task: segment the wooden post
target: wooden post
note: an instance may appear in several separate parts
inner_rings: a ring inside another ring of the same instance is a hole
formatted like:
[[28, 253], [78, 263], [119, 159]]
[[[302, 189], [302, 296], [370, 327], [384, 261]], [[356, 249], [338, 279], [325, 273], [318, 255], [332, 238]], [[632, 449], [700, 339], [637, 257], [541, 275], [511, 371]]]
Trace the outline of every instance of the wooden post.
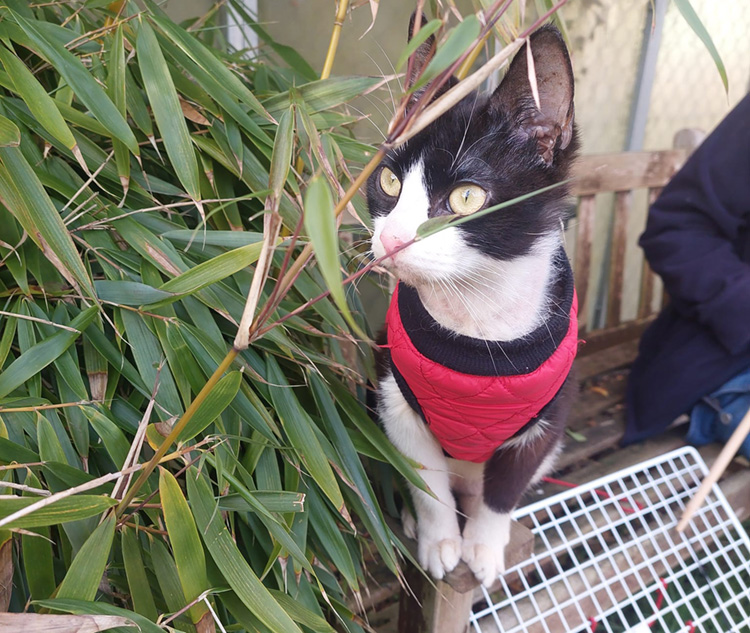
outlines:
[[[408, 588], [402, 589], [399, 606], [398, 633], [464, 633], [468, 631], [470, 613], [474, 600], [474, 590], [480, 585], [466, 563], [461, 561], [458, 566], [441, 581], [434, 581], [425, 577], [422, 571], [410, 564], [405, 572], [405, 578]], [[533, 552], [534, 538], [530, 530], [514, 521], [511, 525], [510, 541], [505, 550], [505, 565], [508, 569], [531, 557]], [[416, 542], [406, 539], [400, 529], [396, 529], [396, 534], [416, 557]]]

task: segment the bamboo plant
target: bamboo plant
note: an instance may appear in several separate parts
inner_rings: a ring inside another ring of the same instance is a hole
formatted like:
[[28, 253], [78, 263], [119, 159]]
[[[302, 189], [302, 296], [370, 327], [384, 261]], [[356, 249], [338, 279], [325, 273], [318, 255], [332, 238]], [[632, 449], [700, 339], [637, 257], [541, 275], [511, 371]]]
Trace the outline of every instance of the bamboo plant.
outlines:
[[[86, 614], [88, 630], [133, 626], [143, 631], [363, 631], [368, 625], [356, 609], [370, 559], [398, 574], [405, 551], [387, 525], [364, 463], [424, 486], [417, 469], [392, 448], [363, 405], [373, 359], [370, 335], [357, 292], [344, 284], [362, 276], [360, 251], [342, 248], [338, 231], [344, 209], [368, 226], [360, 187], [387, 149], [406, 141], [506, 62], [533, 29], [566, 1], [541, 3], [534, 25], [508, 30], [509, 0], [478, 3], [477, 12], [442, 35], [441, 53], [427, 69], [433, 83], [409, 111], [398, 107], [385, 143], [377, 150], [352, 138], [346, 102], [383, 84], [383, 78], [339, 77], [321, 79], [293, 49], [276, 42], [234, 1], [231, 9], [257, 33], [269, 53], [250, 57], [225, 50], [218, 10], [186, 25], [177, 25], [152, 1], [38, 3], [9, 0], [0, 7], [0, 481], [0, 575], [12, 591], [0, 591], [0, 610], [29, 614], [24, 626], [44, 629], [47, 615], [69, 613], [68, 630], [77, 630]], [[508, 44], [437, 101], [433, 94], [455, 71], [465, 75], [494, 28]], [[340, 1], [326, 67], [328, 72], [348, 2]], [[413, 40], [412, 48], [445, 25], [431, 20]]]

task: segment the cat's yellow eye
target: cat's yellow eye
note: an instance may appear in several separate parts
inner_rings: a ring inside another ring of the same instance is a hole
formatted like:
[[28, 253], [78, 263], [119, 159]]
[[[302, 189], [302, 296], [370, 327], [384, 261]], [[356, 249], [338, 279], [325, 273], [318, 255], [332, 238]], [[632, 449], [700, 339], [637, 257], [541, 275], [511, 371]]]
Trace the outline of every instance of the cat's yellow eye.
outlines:
[[397, 176], [387, 167], [384, 167], [380, 173], [380, 184], [383, 191], [389, 196], [396, 197], [400, 194], [401, 188], [401, 182]]
[[451, 193], [449, 198], [449, 202], [451, 209], [455, 214], [463, 216], [472, 214], [481, 209], [485, 202], [488, 194], [479, 186], [472, 184], [464, 184], [454, 189]]

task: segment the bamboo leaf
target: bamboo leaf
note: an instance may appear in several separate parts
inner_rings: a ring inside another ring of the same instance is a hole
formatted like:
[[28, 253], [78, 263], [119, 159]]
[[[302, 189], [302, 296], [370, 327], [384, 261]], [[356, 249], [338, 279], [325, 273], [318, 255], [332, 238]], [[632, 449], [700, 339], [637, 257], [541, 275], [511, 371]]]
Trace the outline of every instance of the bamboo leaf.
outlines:
[[202, 44], [199, 40], [171, 21], [155, 16], [150, 17], [167, 35], [177, 45], [197, 64], [216, 79], [226, 90], [254, 111], [264, 117], [270, 118], [267, 112], [248, 88], [218, 59], [213, 51]]
[[[122, 116], [127, 117], [127, 100], [126, 91], [127, 85], [123, 30], [121, 23], [116, 30], [111, 46], [108, 62], [107, 93]], [[113, 143], [117, 168], [123, 190], [127, 193], [130, 177], [130, 158], [126, 146], [116, 138]]]
[[78, 286], [89, 296], [94, 296], [91, 281], [69, 234], [60, 216], [33, 170], [27, 161], [19, 147], [0, 147], [0, 160], [2, 164], [0, 171], [0, 198], [34, 241], [63, 276], [74, 286]]
[[76, 555], [57, 591], [56, 597], [80, 600], [93, 600], [99, 587], [110, 552], [114, 536], [115, 522], [115, 516], [110, 514], [96, 529], [88, 538]]
[[93, 283], [98, 297], [103, 301], [114, 303], [120, 305], [137, 306], [154, 303], [172, 298], [173, 293], [163, 291], [139, 282], [127, 281], [118, 281], [98, 280]]
[[477, 16], [472, 14], [468, 16], [450, 32], [449, 36], [439, 48], [416, 83], [412, 86], [412, 90], [417, 90], [433, 79], [457, 60], [470, 46], [478, 37], [481, 29], [481, 25]]
[[159, 289], [163, 292], [178, 295], [191, 294], [209, 285], [222, 280], [232, 275], [256, 262], [262, 249], [263, 243], [254, 243], [247, 246], [241, 247], [220, 255], [198, 265], [163, 284]]
[[[25, 576], [29, 587], [30, 594], [33, 599], [42, 599], [50, 597], [56, 588], [53, 560], [52, 544], [50, 540], [50, 530], [45, 527], [38, 528], [31, 533], [26, 533], [21, 536]], [[41, 488], [41, 483], [34, 473], [30, 471], [27, 475], [25, 483], [31, 487]], [[23, 495], [33, 500], [38, 500], [27, 490]]]
[[95, 306], [82, 311], [69, 325], [78, 332], [64, 330], [36, 344], [20, 356], [0, 374], [0, 398], [4, 397], [35, 375], [61, 355], [70, 347], [93, 320], [99, 310]]
[[729, 90], [728, 82], [728, 78], [725, 66], [719, 52], [716, 47], [707, 29], [695, 11], [689, 0], [674, 0], [680, 12], [690, 27], [703, 43], [711, 56], [716, 66], [727, 94]]
[[224, 247], [233, 249], [239, 247], [257, 243], [263, 241], [263, 234], [261, 233], [246, 231], [231, 231], [216, 230], [198, 235], [195, 231], [185, 230], [175, 230], [162, 233], [162, 237], [174, 242], [186, 244], [192, 243], [194, 248], [201, 248], [203, 245]]
[[305, 197], [305, 207], [304, 224], [313, 246], [322, 275], [334, 301], [354, 332], [363, 339], [368, 338], [355, 321], [348, 306], [342, 282], [339, 259], [338, 238], [333, 199], [326, 180], [319, 175], [310, 182]]
[[136, 44], [137, 56], [147, 95], [167, 153], [178, 177], [190, 197], [194, 200], [200, 200], [199, 170], [194, 149], [171, 75], [153, 30], [148, 23], [142, 22], [139, 28]]
[[193, 438], [207, 428], [231, 403], [238, 393], [242, 380], [242, 373], [238, 371], [233, 371], [224, 376], [211, 391], [195, 412], [189, 422], [178, 436], [178, 441], [184, 442]]
[[[210, 587], [207, 577], [204, 552], [190, 508], [175, 478], [166, 470], [162, 468], [159, 474], [159, 488], [165, 522], [186, 602], [191, 602]], [[197, 624], [208, 611], [205, 603], [199, 603], [190, 608], [191, 620]]]
[[122, 531], [122, 553], [130, 594], [135, 611], [154, 621], [159, 617], [141, 555], [141, 549], [136, 530], [125, 527]]
[[[300, 100], [304, 101], [310, 114], [321, 111], [329, 110], [338, 106], [366, 93], [377, 85], [379, 78], [365, 77], [336, 77], [312, 82], [295, 88], [295, 93]], [[289, 92], [275, 95], [263, 103], [270, 114], [275, 117], [280, 116], [288, 106], [290, 97]]]
[[420, 29], [416, 35], [410, 39], [395, 65], [396, 71], [400, 71], [410, 56], [416, 51], [419, 46], [423, 43], [441, 27], [442, 21], [438, 19], [433, 19], [420, 27]]
[[217, 508], [213, 493], [204, 475], [199, 473], [194, 467], [187, 470], [187, 484], [188, 496], [200, 534], [207, 548], [226, 581], [247, 608], [265, 625], [274, 633], [301, 633], [300, 629], [280, 606], [261, 582], [242, 555], [223, 522]]
[[28, 20], [11, 11], [11, 13], [26, 34], [32, 41], [37, 51], [49, 61], [65, 80], [77, 97], [112, 134], [124, 143], [134, 155], [139, 156], [138, 144], [128, 124], [104, 91], [77, 57], [68, 51], [64, 46], [46, 36], [37, 26], [36, 21]]
[[76, 140], [56, 105], [56, 101], [49, 96], [44, 88], [21, 60], [4, 46], [0, 46], [0, 60], [8, 73], [18, 93], [24, 101], [33, 115], [46, 130], [71, 150], [76, 146]]
[[269, 186], [277, 198], [279, 197], [287, 179], [287, 177], [291, 164], [292, 153], [294, 145], [294, 129], [295, 109], [294, 105], [290, 105], [289, 109], [284, 112], [280, 119], [274, 143], [274, 147], [271, 162], [269, 178]]
[[342, 510], [344, 505], [343, 499], [331, 467], [326, 458], [323, 450], [312, 428], [314, 423], [301, 405], [290, 387], [277, 362], [273, 357], [268, 357], [267, 362], [269, 387], [274, 407], [293, 446], [308, 469], [311, 475], [334, 505], [337, 510]]
[[[115, 500], [105, 496], [87, 495], [82, 494], [63, 498], [47, 506], [41, 508], [4, 526], [10, 529], [24, 529], [44, 527], [82, 519], [99, 514], [116, 504]], [[37, 502], [38, 498], [26, 497], [19, 497], [15, 498], [4, 498], [0, 506], [0, 520]]]
[[20, 145], [20, 131], [16, 125], [9, 119], [3, 116], [0, 116], [0, 147], [16, 147]]

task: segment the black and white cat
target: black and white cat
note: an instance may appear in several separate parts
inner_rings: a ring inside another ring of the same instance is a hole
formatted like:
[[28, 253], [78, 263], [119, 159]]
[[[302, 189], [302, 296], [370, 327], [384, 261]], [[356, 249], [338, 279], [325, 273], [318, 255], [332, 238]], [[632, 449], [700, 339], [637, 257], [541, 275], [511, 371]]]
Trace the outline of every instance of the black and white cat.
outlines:
[[[441, 578], [463, 558], [479, 580], [489, 587], [504, 570], [504, 550], [509, 538], [510, 514], [529, 485], [551, 471], [560, 447], [574, 385], [569, 373], [577, 344], [576, 303], [571, 270], [562, 246], [561, 226], [566, 212], [566, 190], [563, 185], [517, 204], [417, 241], [383, 261], [400, 281], [388, 314], [386, 358], [378, 389], [378, 414], [392, 443], [405, 455], [423, 465], [422, 476], [436, 497], [411, 489], [417, 518], [403, 517], [407, 533], [418, 538], [419, 562], [436, 578]], [[368, 182], [368, 204], [375, 223], [371, 251], [380, 258], [415, 238], [417, 228], [429, 218], [450, 214], [465, 215], [565, 180], [577, 149], [574, 119], [572, 66], [564, 42], [555, 27], [545, 25], [530, 38], [541, 110], [536, 106], [529, 80], [526, 45], [516, 56], [498, 89], [491, 95], [472, 94], [406, 144], [390, 152]], [[432, 56], [433, 37], [417, 49], [412, 63], [415, 79]], [[457, 511], [467, 515], [461, 532]]]

